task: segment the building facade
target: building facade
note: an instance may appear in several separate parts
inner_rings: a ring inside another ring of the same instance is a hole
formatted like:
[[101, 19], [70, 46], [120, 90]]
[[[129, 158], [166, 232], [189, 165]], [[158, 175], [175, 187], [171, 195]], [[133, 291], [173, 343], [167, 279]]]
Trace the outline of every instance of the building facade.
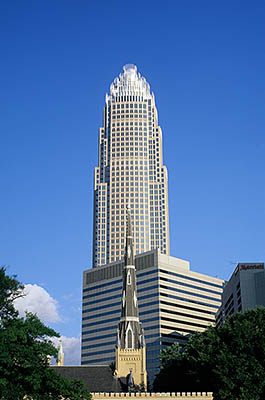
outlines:
[[[175, 341], [183, 343], [192, 332], [204, 330], [207, 326], [215, 323], [215, 315], [221, 304], [221, 296], [223, 288], [223, 280], [192, 271], [191, 272], [189, 262], [162, 254], [158, 248], [135, 256], [139, 316], [143, 326], [145, 335], [147, 372], [151, 382], [158, 371], [160, 363], [158, 357], [162, 349]], [[115, 360], [115, 348], [117, 337], [117, 326], [121, 318], [122, 286], [122, 273], [125, 261], [117, 261], [108, 265], [95, 269], [85, 270], [83, 276], [82, 344], [81, 359], [81, 365], [98, 364], [109, 364]]]
[[223, 324], [227, 317], [237, 312], [243, 312], [249, 309], [253, 309], [260, 305], [265, 307], [265, 276], [264, 263], [239, 263], [235, 269], [231, 277], [224, 287], [222, 298], [222, 304], [218, 311], [216, 318], [216, 325], [219, 326]]
[[103, 116], [103, 126], [99, 129], [98, 165], [95, 169], [94, 178], [94, 214], [93, 237], [93, 268], [123, 259], [125, 244], [125, 225], [126, 205], [130, 203], [134, 231], [135, 253], [142, 253], [158, 247], [163, 254], [169, 254], [168, 181], [166, 168], [163, 164], [162, 149], [162, 131], [158, 124], [158, 118], [154, 95], [144, 77], [137, 73], [137, 67], [131, 64], [123, 66], [123, 71], [110, 86], [110, 93], [106, 95], [105, 106]]

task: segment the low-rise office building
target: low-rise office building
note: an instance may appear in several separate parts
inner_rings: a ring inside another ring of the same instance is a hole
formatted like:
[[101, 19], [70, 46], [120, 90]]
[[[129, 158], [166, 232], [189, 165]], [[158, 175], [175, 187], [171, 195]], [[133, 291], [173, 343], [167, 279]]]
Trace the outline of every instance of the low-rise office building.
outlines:
[[249, 309], [253, 309], [260, 305], [265, 307], [265, 276], [264, 263], [239, 263], [235, 269], [229, 281], [225, 284], [222, 296], [222, 304], [216, 316], [216, 325], [219, 326], [223, 324], [227, 317], [237, 312], [242, 312]]
[[[137, 255], [135, 259], [137, 282], [137, 289], [140, 319], [143, 325], [146, 343], [147, 370], [150, 382], [158, 371], [160, 362], [158, 357], [162, 348], [175, 341], [184, 342], [193, 331], [202, 331], [209, 325], [215, 323], [215, 315], [221, 304], [221, 296], [223, 288], [223, 280], [191, 271], [189, 262], [184, 260], [162, 254], [156, 249], [151, 251]], [[122, 276], [124, 261], [119, 261], [100, 267], [84, 271], [83, 279], [82, 342], [81, 365], [96, 364], [111, 364], [115, 358], [115, 347], [117, 335], [117, 325], [120, 319], [121, 308]]]

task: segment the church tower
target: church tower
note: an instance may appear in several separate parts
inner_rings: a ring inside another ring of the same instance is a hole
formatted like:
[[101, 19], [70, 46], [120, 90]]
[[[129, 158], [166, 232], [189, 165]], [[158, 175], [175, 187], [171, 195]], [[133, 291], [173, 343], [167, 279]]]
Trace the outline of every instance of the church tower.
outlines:
[[119, 378], [123, 377], [128, 379], [129, 375], [134, 377], [134, 385], [146, 389], [147, 385], [146, 360], [146, 349], [143, 329], [139, 319], [136, 282], [136, 272], [134, 263], [133, 244], [133, 239], [131, 221], [130, 207], [127, 205], [126, 242], [123, 275], [123, 288], [122, 295], [121, 316], [117, 334], [117, 342], [115, 356], [115, 376]]

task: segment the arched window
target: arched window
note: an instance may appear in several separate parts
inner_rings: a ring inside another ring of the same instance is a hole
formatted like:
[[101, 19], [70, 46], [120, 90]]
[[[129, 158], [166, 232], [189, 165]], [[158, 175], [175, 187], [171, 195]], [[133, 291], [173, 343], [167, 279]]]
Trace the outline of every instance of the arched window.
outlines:
[[130, 350], [132, 347], [132, 332], [130, 328], [127, 332], [127, 346]]

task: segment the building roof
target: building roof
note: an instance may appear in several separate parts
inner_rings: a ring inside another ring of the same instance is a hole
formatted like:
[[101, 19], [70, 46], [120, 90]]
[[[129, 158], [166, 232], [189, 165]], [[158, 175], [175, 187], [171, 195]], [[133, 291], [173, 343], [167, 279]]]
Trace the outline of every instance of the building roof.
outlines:
[[110, 87], [110, 95], [107, 94], [105, 98], [110, 99], [120, 96], [124, 96], [124, 95], [128, 96], [132, 95], [143, 96], [145, 100], [147, 98], [151, 98], [150, 89], [150, 85], [143, 76], [139, 73], [137, 73], [137, 67], [132, 64], [126, 64], [123, 68], [123, 73], [120, 74], [119, 77], [116, 77]]
[[120, 380], [114, 377], [111, 369], [109, 366], [99, 365], [89, 365], [85, 366], [51, 366], [55, 371], [62, 376], [70, 380], [78, 379], [83, 381], [86, 389], [91, 392], [103, 392], [107, 393], [114, 392], [120, 392], [124, 391], [122, 383]]

